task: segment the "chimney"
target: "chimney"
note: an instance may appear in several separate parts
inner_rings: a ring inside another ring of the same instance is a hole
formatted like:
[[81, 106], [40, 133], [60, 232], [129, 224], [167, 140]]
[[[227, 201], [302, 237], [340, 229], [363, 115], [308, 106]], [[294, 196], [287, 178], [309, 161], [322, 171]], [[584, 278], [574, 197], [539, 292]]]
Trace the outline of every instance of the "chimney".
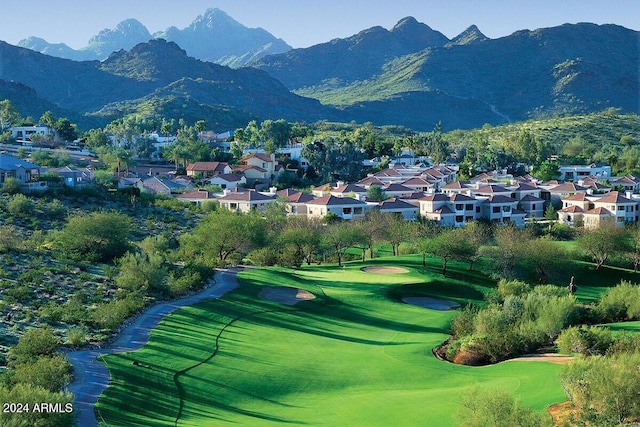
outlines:
[[230, 194], [231, 193], [229, 189], [224, 189], [223, 192], [223, 196], [226, 196]]
[[631, 200], [633, 196], [632, 195], [632, 191], [626, 191], [625, 193], [625, 197]]
[[337, 181], [336, 184], [337, 188], [338, 188], [345, 185], [345, 182], [343, 181]]
[[277, 187], [273, 186], [271, 187], [269, 187], [269, 193], [273, 195], [274, 193], [275, 195], [277, 191]]

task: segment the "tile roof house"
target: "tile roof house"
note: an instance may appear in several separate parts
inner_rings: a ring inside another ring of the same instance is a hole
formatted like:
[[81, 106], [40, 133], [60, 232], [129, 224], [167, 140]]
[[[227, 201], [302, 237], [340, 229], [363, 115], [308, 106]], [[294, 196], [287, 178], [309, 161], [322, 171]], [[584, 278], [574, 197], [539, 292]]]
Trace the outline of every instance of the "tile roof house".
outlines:
[[313, 195], [289, 189], [285, 189], [277, 192], [276, 194], [278, 198], [286, 198], [286, 211], [288, 216], [294, 216], [298, 215], [303, 216], [307, 216], [307, 203], [316, 199]]
[[359, 197], [366, 195], [367, 191], [364, 187], [358, 185], [352, 184], [348, 184], [344, 185], [341, 185], [335, 188], [333, 188], [328, 192], [332, 195], [339, 197], [351, 197], [351, 194], [355, 194]]
[[343, 219], [349, 220], [350, 219], [362, 218], [371, 207], [366, 203], [362, 201], [347, 197], [337, 197], [332, 195], [328, 195], [305, 203], [307, 206], [307, 216], [310, 218], [319, 218], [324, 217], [328, 214], [331, 213]]
[[593, 199], [593, 203], [595, 209], [604, 208], [608, 210], [611, 214], [612, 219], [615, 221], [616, 225], [623, 225], [627, 223], [632, 223], [637, 222], [640, 215], [638, 201], [631, 199], [631, 194], [629, 194], [627, 198], [617, 191], [613, 191], [603, 196]]
[[518, 200], [518, 206], [527, 214], [527, 218], [544, 218], [544, 199], [531, 195], [527, 195]]
[[209, 185], [218, 185], [222, 189], [231, 189], [236, 187], [247, 183], [247, 180], [245, 176], [241, 174], [229, 174], [225, 173], [223, 174], [216, 175], [204, 180]]
[[210, 202], [214, 202], [217, 200], [214, 193], [207, 190], [199, 189], [197, 190], [181, 194], [177, 196], [177, 199], [181, 200], [181, 201], [194, 203], [198, 205], [202, 205], [204, 203]]
[[194, 162], [196, 163], [189, 164], [186, 169], [187, 176], [193, 177], [199, 174], [204, 178], [210, 178], [210, 177], [222, 174], [228, 174], [232, 173], [232, 169], [227, 163], [221, 162]]
[[266, 171], [266, 176], [264, 177], [269, 179], [273, 178], [279, 174], [282, 169], [277, 166], [279, 166], [274, 154], [269, 155], [260, 153], [254, 153], [256, 154], [251, 154], [244, 157], [239, 161], [245, 165], [257, 167]]
[[395, 198], [391, 198], [378, 203], [377, 208], [382, 212], [383, 212], [401, 215], [407, 221], [413, 221], [417, 219], [419, 209], [418, 207], [403, 200]]
[[587, 229], [597, 228], [603, 224], [612, 221], [612, 214], [608, 209], [601, 207], [582, 212], [583, 227]]
[[515, 223], [518, 227], [524, 226], [524, 220], [526, 213], [518, 209], [517, 208], [518, 201], [510, 197], [499, 195], [495, 195], [488, 198], [480, 203], [481, 207], [481, 217], [487, 219], [488, 221], [502, 223], [511, 222]]
[[240, 193], [225, 191], [225, 195], [218, 199], [220, 206], [229, 210], [236, 211], [244, 213], [248, 213], [253, 210], [264, 211], [269, 204], [275, 202], [276, 198], [275, 194], [271, 195], [266, 195], [256, 191], [248, 191]]

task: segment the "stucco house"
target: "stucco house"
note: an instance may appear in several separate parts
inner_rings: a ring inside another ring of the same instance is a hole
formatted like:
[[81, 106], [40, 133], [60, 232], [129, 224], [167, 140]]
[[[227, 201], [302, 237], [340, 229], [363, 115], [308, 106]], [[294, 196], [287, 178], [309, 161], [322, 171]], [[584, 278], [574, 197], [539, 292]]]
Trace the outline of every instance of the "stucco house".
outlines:
[[43, 191], [47, 189], [47, 181], [39, 181], [41, 167], [38, 165], [7, 154], [0, 154], [0, 185], [8, 178], [15, 178], [22, 186], [26, 191]]
[[325, 216], [330, 213], [334, 214], [339, 217], [346, 220], [362, 218], [371, 207], [365, 202], [348, 197], [337, 197], [332, 195], [328, 195], [305, 203], [307, 206], [307, 216], [310, 218], [320, 218]]
[[269, 204], [275, 202], [276, 198], [275, 194], [271, 195], [266, 195], [256, 191], [236, 192], [229, 192], [225, 191], [225, 195], [218, 199], [221, 207], [230, 210], [244, 213], [248, 213], [253, 210], [264, 211]]
[[418, 215], [419, 208], [418, 207], [403, 200], [396, 198], [391, 198], [378, 203], [377, 209], [384, 213], [388, 213], [400, 215], [407, 221], [413, 221], [417, 219]]
[[186, 169], [187, 176], [191, 177], [200, 176], [204, 179], [223, 174], [232, 174], [232, 169], [228, 164], [224, 162], [194, 162], [196, 163], [189, 164]]
[[225, 174], [227, 173], [213, 176], [204, 181], [209, 185], [218, 185], [222, 189], [232, 189], [247, 183], [247, 180], [245, 176], [241, 174]]

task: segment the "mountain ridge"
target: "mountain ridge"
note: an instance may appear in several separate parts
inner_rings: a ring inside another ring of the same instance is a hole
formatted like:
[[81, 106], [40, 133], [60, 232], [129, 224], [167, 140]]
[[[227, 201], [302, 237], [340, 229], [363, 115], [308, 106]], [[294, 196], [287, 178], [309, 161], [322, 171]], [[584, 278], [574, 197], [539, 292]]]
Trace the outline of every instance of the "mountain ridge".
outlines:
[[137, 20], [132, 18], [121, 21], [112, 29], [105, 28], [90, 38], [86, 46], [76, 50], [63, 43], [52, 44], [41, 38], [31, 37], [21, 40], [17, 46], [58, 57], [77, 61], [92, 60], [105, 60], [112, 53], [121, 50], [128, 50], [139, 44], [155, 38], [160, 38], [176, 42], [192, 56], [199, 59], [239, 68], [248, 62], [270, 54], [280, 53], [292, 49], [287, 43], [275, 37], [262, 28], [249, 28], [236, 21], [222, 10], [215, 8], [208, 8], [203, 15], [198, 15], [190, 25], [181, 30], [173, 26], [152, 35], [144, 25]]

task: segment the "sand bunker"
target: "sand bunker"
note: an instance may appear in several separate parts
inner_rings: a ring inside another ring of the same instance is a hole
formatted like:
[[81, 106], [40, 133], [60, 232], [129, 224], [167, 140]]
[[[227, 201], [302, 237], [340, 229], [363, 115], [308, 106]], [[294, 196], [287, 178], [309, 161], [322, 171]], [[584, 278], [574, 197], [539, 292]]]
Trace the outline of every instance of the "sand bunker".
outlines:
[[544, 353], [542, 354], [530, 354], [521, 356], [517, 358], [509, 359], [515, 361], [529, 361], [533, 362], [540, 361], [553, 363], [558, 364], [565, 364], [573, 360], [575, 358], [572, 356], [553, 353]]
[[405, 297], [401, 300], [406, 303], [426, 308], [443, 311], [458, 307], [461, 305], [453, 301], [446, 300], [428, 297]]
[[408, 273], [408, 270], [403, 268], [395, 267], [375, 266], [370, 267], [365, 267], [360, 270], [368, 273], [381, 274], [395, 274]]
[[260, 291], [259, 297], [266, 300], [287, 305], [295, 305], [297, 302], [302, 301], [311, 300], [315, 298], [313, 294], [304, 290], [290, 287], [265, 287]]

